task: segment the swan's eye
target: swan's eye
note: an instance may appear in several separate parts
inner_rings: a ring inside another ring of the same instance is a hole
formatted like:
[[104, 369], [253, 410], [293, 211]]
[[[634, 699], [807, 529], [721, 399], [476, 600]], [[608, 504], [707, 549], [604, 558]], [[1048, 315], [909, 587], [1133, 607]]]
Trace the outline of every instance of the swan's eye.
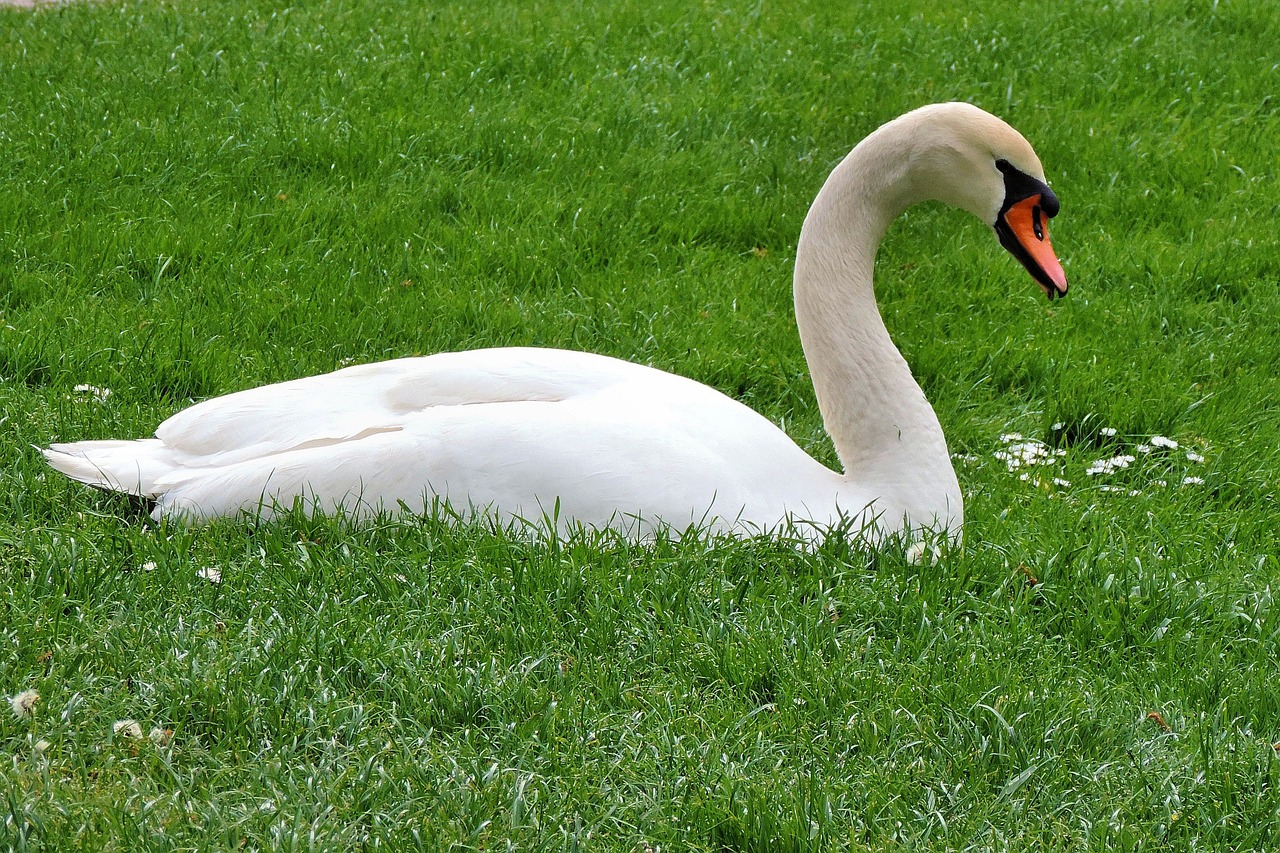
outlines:
[[1044, 241], [1045, 236], [1042, 219], [1042, 212], [1040, 206], [1034, 206], [1032, 213], [1032, 221], [1034, 233], [1038, 240]]

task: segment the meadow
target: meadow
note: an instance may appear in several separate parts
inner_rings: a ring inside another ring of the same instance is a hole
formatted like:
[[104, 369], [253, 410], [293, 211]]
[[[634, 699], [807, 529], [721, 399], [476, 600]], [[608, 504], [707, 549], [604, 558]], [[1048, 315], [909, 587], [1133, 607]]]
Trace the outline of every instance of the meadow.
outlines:
[[[1280, 525], [1280, 201], [1280, 18], [1266, 4], [1211, 0], [1055, 4], [755, 2], [301, 2], [148, 0], [0, 11], [0, 692], [15, 707], [0, 709], [0, 846], [13, 850], [454, 850], [777, 851], [903, 849], [1190, 850], [1280, 847]], [[705, 381], [767, 414], [819, 458], [833, 464], [794, 325], [789, 282], [800, 222], [828, 172], [866, 132], [912, 107], [943, 100], [968, 100], [1007, 119], [1034, 144], [1063, 206], [1052, 233], [1073, 290], [1051, 304], [981, 222], [935, 204], [914, 209], [891, 230], [878, 258], [877, 291], [885, 319], [945, 427], [967, 502], [965, 544], [924, 567], [835, 538], [809, 552], [770, 539], [711, 541], [695, 532], [650, 545], [587, 532], [552, 542], [435, 514], [352, 525], [331, 517], [152, 526], [130, 503], [54, 476], [34, 448], [59, 440], [149, 435], [160, 420], [197, 399], [358, 362], [481, 346], [525, 344], [602, 351]]]

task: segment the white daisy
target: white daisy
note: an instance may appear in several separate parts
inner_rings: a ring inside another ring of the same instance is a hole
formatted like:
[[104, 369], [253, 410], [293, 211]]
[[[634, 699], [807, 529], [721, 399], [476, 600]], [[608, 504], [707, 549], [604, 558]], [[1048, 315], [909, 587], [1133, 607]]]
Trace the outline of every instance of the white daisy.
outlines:
[[1005, 462], [1009, 471], [1014, 471], [1025, 466], [1043, 464], [1057, 454], [1041, 442], [1031, 440], [1017, 442], [1009, 445], [1005, 450], [997, 451], [993, 454], [995, 458]]
[[111, 389], [87, 384], [77, 384], [73, 389], [75, 393], [93, 397], [97, 402], [104, 402], [112, 393]]
[[1107, 459], [1097, 460], [1090, 465], [1086, 472], [1087, 475], [1092, 476], [1100, 474], [1109, 474], [1118, 469], [1128, 468], [1131, 463], [1135, 461], [1135, 457], [1127, 454], [1122, 454]]

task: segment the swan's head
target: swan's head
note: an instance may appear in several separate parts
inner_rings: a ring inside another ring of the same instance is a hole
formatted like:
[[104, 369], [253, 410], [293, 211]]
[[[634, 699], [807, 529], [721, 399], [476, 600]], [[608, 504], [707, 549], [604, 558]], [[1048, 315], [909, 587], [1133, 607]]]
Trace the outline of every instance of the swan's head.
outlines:
[[1041, 163], [1028, 142], [1004, 121], [970, 104], [950, 103], [922, 107], [885, 126], [884, 130], [902, 123], [894, 135], [909, 142], [908, 180], [913, 190], [910, 201], [936, 199], [969, 211], [992, 226], [1002, 246], [1021, 262], [1051, 300], [1066, 294], [1068, 287], [1065, 273], [1052, 247], [1047, 223], [1059, 210], [1059, 200], [1046, 183]]

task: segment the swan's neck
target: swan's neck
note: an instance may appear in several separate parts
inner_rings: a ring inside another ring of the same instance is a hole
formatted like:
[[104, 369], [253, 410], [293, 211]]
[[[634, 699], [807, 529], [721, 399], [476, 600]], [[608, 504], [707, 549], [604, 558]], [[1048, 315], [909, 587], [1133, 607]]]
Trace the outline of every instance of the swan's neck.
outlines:
[[873, 288], [873, 268], [878, 245], [892, 221], [913, 201], [909, 179], [893, 147], [873, 134], [834, 170], [809, 212], [799, 241], [794, 287], [798, 326], [823, 419], [850, 483], [872, 485], [887, 497], [900, 497], [909, 512], [959, 501], [959, 491], [940, 423], [888, 333], [877, 306]]

